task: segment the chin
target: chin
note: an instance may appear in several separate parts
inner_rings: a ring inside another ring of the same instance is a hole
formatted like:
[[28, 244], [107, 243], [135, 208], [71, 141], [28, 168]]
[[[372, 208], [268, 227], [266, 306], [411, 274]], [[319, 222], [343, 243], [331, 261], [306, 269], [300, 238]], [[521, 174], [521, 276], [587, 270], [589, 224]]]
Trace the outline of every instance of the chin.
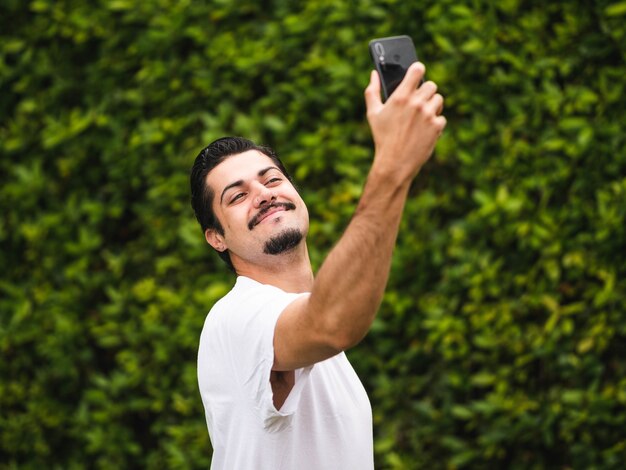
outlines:
[[304, 241], [304, 235], [302, 231], [296, 228], [286, 228], [266, 241], [264, 248], [264, 253], [271, 255], [278, 255], [292, 251]]

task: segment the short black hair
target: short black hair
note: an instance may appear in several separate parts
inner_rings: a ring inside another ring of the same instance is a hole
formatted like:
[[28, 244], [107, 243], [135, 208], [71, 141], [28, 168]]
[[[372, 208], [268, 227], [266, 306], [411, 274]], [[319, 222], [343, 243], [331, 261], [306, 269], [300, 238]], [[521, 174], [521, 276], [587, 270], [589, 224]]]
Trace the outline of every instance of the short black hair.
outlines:
[[[206, 177], [213, 169], [228, 157], [251, 150], [257, 150], [270, 158], [291, 183], [291, 178], [275, 151], [269, 147], [256, 144], [250, 140], [240, 137], [232, 137], [228, 136], [215, 140], [203, 149], [196, 158], [190, 173], [191, 199], [191, 204], [203, 233], [208, 229], [215, 229], [219, 234], [224, 235], [223, 227], [215, 215], [212, 208], [214, 193], [206, 183]], [[219, 256], [229, 267], [233, 272], [235, 271], [231, 261], [229, 253], [227, 249], [223, 252], [218, 252]]]

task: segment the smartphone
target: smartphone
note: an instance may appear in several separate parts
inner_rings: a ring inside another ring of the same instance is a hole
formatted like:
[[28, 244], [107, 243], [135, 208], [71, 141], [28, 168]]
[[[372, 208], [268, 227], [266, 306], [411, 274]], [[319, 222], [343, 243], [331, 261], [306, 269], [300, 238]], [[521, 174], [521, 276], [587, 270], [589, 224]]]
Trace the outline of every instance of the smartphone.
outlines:
[[398, 36], [374, 39], [369, 44], [369, 49], [376, 69], [381, 79], [382, 90], [383, 94], [383, 101], [386, 101], [403, 79], [409, 66], [418, 60], [413, 42], [409, 36]]

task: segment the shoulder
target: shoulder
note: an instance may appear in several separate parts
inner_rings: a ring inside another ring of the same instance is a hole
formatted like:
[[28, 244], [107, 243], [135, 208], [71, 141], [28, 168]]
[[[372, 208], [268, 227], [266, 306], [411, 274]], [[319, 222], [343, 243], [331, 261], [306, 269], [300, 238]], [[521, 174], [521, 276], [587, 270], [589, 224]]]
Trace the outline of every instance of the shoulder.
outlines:
[[241, 311], [242, 308], [247, 309], [253, 309], [265, 302], [291, 296], [291, 295], [274, 286], [262, 284], [252, 279], [246, 277], [240, 276], [231, 290], [214, 305], [209, 314], [209, 316], [226, 311]]
[[226, 327], [254, 323], [261, 321], [273, 322], [286, 306], [301, 294], [291, 294], [271, 285], [262, 284], [252, 279], [240, 276], [231, 290], [213, 306], [206, 319], [205, 328]]

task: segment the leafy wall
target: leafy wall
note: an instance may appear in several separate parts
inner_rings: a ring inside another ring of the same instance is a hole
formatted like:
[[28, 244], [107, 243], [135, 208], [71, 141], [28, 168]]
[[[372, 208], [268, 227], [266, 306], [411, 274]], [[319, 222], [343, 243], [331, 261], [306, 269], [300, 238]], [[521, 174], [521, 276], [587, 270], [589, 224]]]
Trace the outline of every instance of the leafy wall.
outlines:
[[189, 206], [188, 171], [199, 149], [226, 133], [243, 135], [275, 147], [294, 174], [311, 213], [310, 254], [317, 268], [348, 222], [360, 193], [373, 154], [362, 95], [371, 68], [366, 43], [374, 37], [408, 33], [445, 97], [448, 126], [434, 157], [416, 181], [404, 218], [385, 300], [369, 336], [349, 356], [369, 391], [374, 411], [377, 468], [621, 468], [626, 457], [626, 7], [625, 1], [378, 1], [261, 1], [117, 0], [94, 2], [38, 0], [4, 0], [0, 8], [0, 461], [5, 468], [208, 468], [211, 451], [194, 373], [197, 342], [206, 312], [234, 280], [205, 243]]

